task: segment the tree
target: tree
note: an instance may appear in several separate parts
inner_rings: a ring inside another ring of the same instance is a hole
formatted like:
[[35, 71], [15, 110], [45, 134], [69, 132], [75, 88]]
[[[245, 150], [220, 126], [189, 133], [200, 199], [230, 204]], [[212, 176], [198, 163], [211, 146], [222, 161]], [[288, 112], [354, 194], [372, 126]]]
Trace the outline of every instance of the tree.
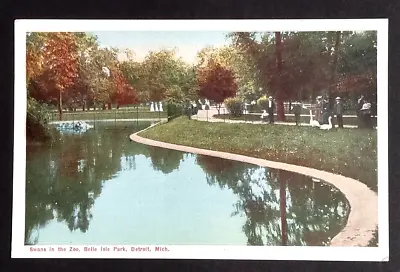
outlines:
[[86, 33], [79, 32], [75, 34], [77, 40], [78, 52], [78, 76], [75, 81], [75, 84], [71, 88], [70, 94], [77, 103], [81, 104], [83, 111], [87, 108], [89, 103], [93, 100], [94, 90], [96, 86], [97, 78], [96, 68], [92, 66], [92, 61], [95, 51], [98, 50], [98, 44], [97, 37], [90, 35]]
[[28, 140], [32, 140], [32, 139], [41, 141], [50, 139], [50, 134], [46, 127], [47, 121], [47, 115], [48, 111], [46, 105], [35, 98], [35, 93], [37, 98], [40, 94], [38, 86], [35, 81], [39, 75], [43, 72], [44, 58], [43, 53], [43, 49], [46, 38], [45, 33], [27, 33], [26, 40], [26, 77], [27, 99], [26, 135]]
[[78, 74], [77, 67], [77, 49], [76, 40], [74, 34], [66, 32], [65, 33], [57, 32], [52, 33], [48, 33], [46, 41], [44, 45], [44, 66], [46, 70], [48, 81], [44, 82], [46, 84], [50, 83], [51, 85], [47, 87], [57, 91], [59, 98], [58, 103], [58, 107], [60, 115], [60, 120], [62, 120], [62, 99], [63, 93], [69, 86], [73, 85], [74, 81]]
[[31, 82], [33, 80], [42, 73], [43, 69], [44, 62], [43, 49], [45, 43], [46, 37], [46, 33], [38, 32], [34, 32], [32, 33], [28, 33], [26, 37], [26, 81], [28, 86]]
[[146, 57], [142, 64], [143, 73], [142, 75], [143, 81], [142, 87], [147, 93], [149, 101], [159, 102], [165, 99], [169, 95], [175, 94], [179, 80], [179, 70], [175, 55], [175, 50], [162, 50], [157, 52], [150, 52]]
[[199, 95], [203, 97], [213, 101], [219, 104], [218, 109], [218, 114], [220, 114], [220, 110], [221, 104], [226, 98], [235, 96], [238, 88], [233, 73], [218, 62], [210, 61], [204, 69], [200, 69], [198, 76], [199, 91]]
[[277, 114], [278, 120], [283, 121], [284, 121], [285, 117], [284, 113], [283, 100], [282, 79], [282, 75], [281, 77], [282, 71], [282, 52], [281, 37], [281, 33], [279, 32], [275, 32], [276, 46], [276, 52], [275, 50], [276, 55], [277, 75], [277, 83], [278, 81], [277, 88]]
[[339, 51], [340, 42], [341, 38], [341, 31], [336, 31], [336, 35], [334, 50], [333, 55], [333, 59], [331, 67], [331, 75], [329, 88], [329, 92], [328, 97], [329, 95], [329, 100], [332, 106], [333, 100], [332, 94], [333, 92], [336, 79], [337, 67], [337, 66]]
[[113, 102], [117, 103], [117, 109], [118, 109], [120, 105], [135, 104], [139, 102], [137, 93], [136, 92], [132, 86], [128, 83], [123, 74], [120, 70], [118, 66], [117, 68], [115, 68], [111, 71], [112, 83], [113, 83], [112, 88], [113, 92], [111, 97]]
[[119, 67], [129, 85], [136, 90], [139, 102], [140, 101], [149, 101], [149, 96], [147, 92], [146, 87], [145, 71], [144, 66], [142, 63], [136, 62], [131, 59], [126, 60], [120, 63]]
[[234, 46], [253, 60], [259, 72], [257, 75], [259, 79], [259, 84], [265, 92], [267, 89], [269, 93], [264, 95], [275, 95], [277, 100], [277, 108], [278, 120], [283, 120], [284, 116], [283, 99], [285, 99], [285, 89], [282, 84], [284, 82], [283, 75], [284, 71], [282, 57], [283, 46], [282, 44], [280, 31], [275, 33], [275, 38], [273, 38], [272, 33], [266, 33], [259, 38], [259, 34], [252, 32], [236, 32], [228, 34], [232, 41]]
[[197, 69], [205, 68], [210, 61], [214, 61], [220, 63], [224, 67], [232, 71], [236, 80], [238, 87], [238, 96], [249, 101], [254, 100], [261, 96], [260, 89], [261, 86], [257, 80], [256, 73], [257, 75], [257, 68], [253, 60], [241, 52], [233, 45], [227, 45], [229, 46], [217, 47], [207, 47], [199, 51], [197, 58], [198, 58]]
[[348, 33], [344, 38], [338, 58], [337, 70], [338, 76], [334, 90], [337, 94], [350, 96], [354, 100], [356, 100], [356, 96], [362, 94], [372, 102], [376, 102], [377, 86], [377, 37], [376, 31], [366, 31], [364, 32], [360, 32]]

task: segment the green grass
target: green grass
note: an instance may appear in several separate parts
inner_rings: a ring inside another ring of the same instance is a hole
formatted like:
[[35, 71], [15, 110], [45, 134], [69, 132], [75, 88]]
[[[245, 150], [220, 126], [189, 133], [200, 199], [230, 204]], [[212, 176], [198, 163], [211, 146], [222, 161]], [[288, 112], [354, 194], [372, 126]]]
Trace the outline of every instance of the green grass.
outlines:
[[[314, 168], [339, 174], [359, 180], [377, 193], [377, 130], [353, 129], [344, 129], [328, 131], [322, 131], [317, 128], [279, 125], [264, 125], [246, 124], [212, 123], [193, 120], [189, 120], [185, 117], [179, 117], [171, 122], [153, 127], [139, 134], [144, 137], [165, 142], [184, 145], [206, 149], [227, 152]], [[367, 246], [374, 247], [378, 246], [378, 229], [375, 229], [373, 237]]]
[[155, 127], [140, 133], [140, 136], [161, 141], [212, 150], [228, 152], [314, 168], [339, 174], [359, 180], [375, 191], [377, 191], [377, 130], [351, 129], [344, 129], [329, 131], [323, 131], [315, 128], [278, 125], [235, 124], [221, 123], [211, 123], [193, 120], [189, 120], [185, 117], [180, 117], [170, 122]]
[[[103, 111], [91, 111], [63, 112], [62, 117], [63, 121], [80, 120], [94, 120], [115, 119], [154, 119], [167, 118], [167, 111], [161, 112], [140, 111], [130, 110], [105, 110]], [[59, 112], [53, 113], [55, 112], [51, 113], [50, 121], [59, 121]]]
[[[247, 114], [237, 117], [230, 114], [217, 114], [213, 115], [213, 117], [219, 119], [232, 120], [236, 120], [257, 121], [261, 121], [261, 117], [260, 119], [261, 114]], [[358, 125], [358, 121], [357, 118], [351, 117], [344, 117], [343, 119], [344, 125]], [[301, 116], [300, 119], [300, 123], [309, 123], [311, 117], [307, 116]], [[295, 122], [295, 117], [293, 116], [286, 116], [286, 118], [285, 122]], [[373, 125], [376, 126], [376, 118], [373, 118]], [[275, 120], [277, 120], [277, 118], [275, 115]], [[336, 121], [336, 117], [335, 120], [333, 121]]]

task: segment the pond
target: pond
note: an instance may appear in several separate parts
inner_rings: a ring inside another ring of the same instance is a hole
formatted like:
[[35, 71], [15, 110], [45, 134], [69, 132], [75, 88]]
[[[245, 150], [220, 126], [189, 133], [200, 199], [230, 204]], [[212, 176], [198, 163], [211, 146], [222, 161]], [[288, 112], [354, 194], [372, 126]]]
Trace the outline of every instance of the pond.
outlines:
[[129, 141], [130, 134], [146, 127], [149, 123], [142, 122], [130, 124], [122, 122], [118, 124], [104, 124], [79, 135], [60, 134], [54, 131], [55, 139], [44, 146], [27, 146], [25, 243], [41, 245], [55, 244], [94, 245], [120, 244], [139, 245], [295, 245], [329, 245], [329, 241], [346, 226], [350, 207], [344, 195], [337, 189], [310, 177], [284, 171], [239, 162], [148, 146]]

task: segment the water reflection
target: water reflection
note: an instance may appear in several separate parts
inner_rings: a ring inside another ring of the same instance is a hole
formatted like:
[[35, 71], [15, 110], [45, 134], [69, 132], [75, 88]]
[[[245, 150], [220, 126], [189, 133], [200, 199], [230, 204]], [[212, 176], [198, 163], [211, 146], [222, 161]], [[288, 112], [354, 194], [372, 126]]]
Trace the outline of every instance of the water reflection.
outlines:
[[274, 169], [269, 169], [253, 165], [206, 156], [198, 156], [197, 162], [207, 172], [207, 182], [211, 185], [215, 184], [222, 188], [226, 187], [233, 191], [239, 198], [234, 207], [233, 216], [245, 216], [246, 220], [243, 230], [247, 237], [247, 245], [327, 245], [334, 235], [338, 233], [346, 222], [349, 208], [348, 202], [339, 190], [317, 181], [313, 182], [310, 177], [295, 174], [290, 172]]
[[[136, 127], [130, 127], [126, 130], [93, 130], [80, 135], [58, 135], [56, 139], [46, 147], [27, 147], [26, 218], [25, 244], [41, 243], [40, 234], [49, 229], [49, 223], [58, 222], [67, 226], [69, 232], [76, 236], [80, 233], [90, 237], [90, 223], [98, 217], [99, 222], [93, 224], [93, 233], [103, 228], [115, 232], [112, 226], [140, 218], [141, 214], [131, 212], [130, 217], [117, 222], [104, 222], [100, 219], [104, 213], [118, 213], [115, 207], [122, 209], [122, 205], [135, 209], [149, 199], [148, 206], [141, 207], [141, 212], [147, 207], [149, 216], [157, 218], [169, 211], [158, 208], [168, 206], [178, 210], [184, 208], [192, 209], [193, 218], [176, 219], [166, 218], [165, 222], [171, 221], [169, 231], [156, 241], [145, 240], [144, 242], [162, 244], [164, 237], [175, 237], [172, 244], [182, 238], [179, 220], [185, 220], [188, 237], [196, 236], [195, 242], [212, 244], [227, 243], [217, 237], [204, 239], [193, 230], [200, 229], [197, 223], [198, 217], [203, 217], [205, 222], [217, 221], [217, 211], [227, 215], [225, 221], [232, 225], [231, 236], [225, 238], [232, 243], [254, 245], [324, 245], [343, 228], [346, 222], [349, 208], [347, 201], [339, 191], [320, 182], [314, 182], [308, 177], [273, 169], [268, 169], [244, 163], [191, 154], [133, 143], [126, 137], [133, 131], [144, 128], [147, 124], [143, 123]], [[96, 203], [111, 191], [110, 185], [120, 192], [111, 196], [110, 210], [94, 212]], [[143, 200], [138, 203], [132, 199], [122, 203], [121, 194], [130, 190], [136, 193], [135, 197]], [[199, 209], [205, 205], [210, 205], [215, 215]], [[98, 243], [102, 243], [103, 236], [99, 234], [91, 234]], [[143, 232], [146, 227], [135, 222], [136, 231]], [[137, 238], [123, 237], [128, 244], [137, 242]], [[208, 222], [203, 228], [205, 236], [213, 231], [207, 230]], [[154, 173], [149, 172], [145, 164], [150, 164]], [[106, 184], [110, 184], [105, 192], [101, 193]], [[174, 195], [171, 201], [167, 201], [169, 195]], [[75, 238], [84, 244], [84, 238]], [[220, 233], [229, 231], [220, 228]], [[225, 212], [223, 205], [229, 205]], [[118, 218], [108, 215], [104, 218]], [[218, 223], [222, 226], [228, 223]], [[121, 241], [109, 242], [115, 244]], [[178, 212], [177, 216], [184, 214]], [[219, 191], [215, 191], [216, 185]], [[171, 204], [175, 200], [177, 204]]]

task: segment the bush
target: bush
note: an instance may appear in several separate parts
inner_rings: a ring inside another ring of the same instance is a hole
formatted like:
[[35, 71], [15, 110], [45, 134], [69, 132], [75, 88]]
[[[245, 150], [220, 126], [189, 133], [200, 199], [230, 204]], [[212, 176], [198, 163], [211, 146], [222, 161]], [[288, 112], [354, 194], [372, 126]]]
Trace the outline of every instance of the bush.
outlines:
[[236, 117], [244, 115], [243, 114], [244, 106], [243, 102], [240, 98], [236, 97], [232, 97], [234, 98], [229, 98], [225, 99], [224, 103], [230, 114]]
[[268, 106], [268, 98], [265, 96], [260, 97], [257, 101], [257, 105], [263, 110], [267, 110]]
[[27, 109], [26, 132], [26, 136], [28, 140], [44, 141], [50, 138], [49, 130], [47, 126], [50, 115], [48, 105], [40, 103], [34, 99], [28, 96], [27, 103]]
[[184, 114], [184, 110], [182, 105], [177, 103], [169, 102], [168, 102], [166, 106], [167, 107], [167, 111], [168, 121], [169, 121], [180, 116]]

